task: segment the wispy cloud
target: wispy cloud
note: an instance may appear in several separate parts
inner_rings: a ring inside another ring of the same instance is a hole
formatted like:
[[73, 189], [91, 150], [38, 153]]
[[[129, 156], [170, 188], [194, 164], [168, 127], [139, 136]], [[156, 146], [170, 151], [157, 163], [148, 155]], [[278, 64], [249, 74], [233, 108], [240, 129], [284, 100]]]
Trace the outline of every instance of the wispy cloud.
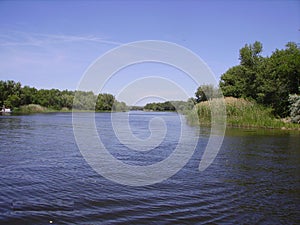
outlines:
[[[11, 31], [4, 34], [0, 34], [0, 47], [39, 47], [44, 48], [53, 47], [53, 45], [56, 45], [70, 43], [76, 44], [77, 43], [93, 43], [107, 45], [116, 46], [120, 46], [125, 43], [110, 40], [92, 35], [75, 35], [55, 34], [35, 33], [31, 32], [15, 31]], [[166, 53], [165, 50], [158, 47], [153, 47], [141, 45], [137, 45], [135, 46], [131, 46], [143, 50], [148, 50], [162, 52]]]
[[[74, 88], [75, 84], [89, 64], [104, 51], [108, 48], [121, 45], [122, 43], [112, 41], [92, 35], [80, 35], [82, 36], [59, 34], [53, 34], [35, 33], [18, 31], [0, 32], [0, 79], [13, 79], [29, 84], [35, 81], [37, 86], [44, 86], [46, 85], [59, 87], [59, 83], [66, 79], [60, 88]], [[71, 83], [71, 77], [77, 77], [77, 79], [73, 79]], [[55, 85], [51, 83], [57, 83]]]
[[29, 46], [42, 47], [51, 44], [55, 44], [73, 42], [92, 42], [110, 45], [122, 45], [122, 43], [114, 41], [107, 40], [103, 38], [98, 37], [91, 35], [80, 36], [72, 35], [58, 35], [38, 33], [33, 33], [18, 31], [14, 31], [4, 34], [0, 34], [0, 46], [4, 47]]
[[[55, 34], [36, 33], [19, 31], [14, 30], [4, 33], [0, 33], [0, 79], [12, 79], [38, 87], [43, 87], [47, 86], [74, 89], [78, 81], [90, 64], [100, 56], [104, 54], [112, 48], [123, 45], [123, 43], [109, 40], [110, 39], [92, 35], [77, 35]], [[127, 52], [121, 52], [116, 59], [117, 60], [130, 57], [138, 53], [142, 54], [149, 51], [136, 51], [139, 50], [147, 50], [163, 52], [166, 51], [156, 46], [150, 46], [136, 45], [134, 49], [127, 49]], [[120, 80], [124, 80], [123, 76]], [[120, 84], [120, 81], [115, 82]]]

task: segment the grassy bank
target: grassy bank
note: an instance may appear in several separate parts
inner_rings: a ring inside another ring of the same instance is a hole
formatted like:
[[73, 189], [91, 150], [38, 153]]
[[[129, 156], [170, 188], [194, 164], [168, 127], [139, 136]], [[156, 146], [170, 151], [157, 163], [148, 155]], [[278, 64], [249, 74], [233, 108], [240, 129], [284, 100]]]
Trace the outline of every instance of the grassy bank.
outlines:
[[26, 114], [39, 113], [43, 113], [60, 112], [71, 112], [71, 110], [67, 108], [63, 108], [60, 110], [58, 110], [41, 106], [41, 105], [34, 104], [30, 104], [28, 105], [20, 106], [20, 107], [13, 110], [13, 113], [18, 114]]
[[105, 110], [100, 111], [90, 110], [73, 110], [68, 108], [56, 109], [49, 108], [36, 104], [28, 104], [30, 105], [25, 105], [18, 108], [15, 108], [13, 111], [14, 114], [25, 114], [42, 113], [46, 113], [65, 112], [103, 112], [124, 112], [122, 111], [113, 111], [109, 110], [103, 111]]
[[[298, 124], [288, 123], [284, 122], [280, 119], [276, 118], [272, 115], [271, 109], [260, 105], [254, 102], [243, 99], [239, 99], [231, 97], [227, 97], [229, 98], [225, 98], [226, 112], [227, 120], [226, 118], [227, 126], [237, 127], [254, 128], [264, 128], [293, 129], [300, 130], [300, 125]], [[202, 102], [196, 105], [193, 111], [187, 114], [187, 119], [190, 124], [194, 125], [198, 123], [202, 125], [210, 125], [211, 121], [211, 109], [210, 104], [218, 104], [220, 100], [214, 99], [216, 100]]]

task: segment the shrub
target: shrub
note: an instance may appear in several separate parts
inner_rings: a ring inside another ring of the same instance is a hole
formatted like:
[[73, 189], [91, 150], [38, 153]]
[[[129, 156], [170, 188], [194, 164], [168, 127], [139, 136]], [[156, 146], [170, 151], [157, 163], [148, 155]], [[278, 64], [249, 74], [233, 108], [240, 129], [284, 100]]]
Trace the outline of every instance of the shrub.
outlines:
[[290, 95], [289, 97], [290, 109], [290, 113], [291, 121], [294, 123], [300, 123], [300, 95], [299, 95], [293, 94], [295, 95]]
[[24, 114], [31, 113], [40, 113], [48, 111], [46, 110], [48, 109], [44, 107], [36, 104], [28, 104], [30, 105], [21, 106], [19, 110], [20, 113], [26, 113]]

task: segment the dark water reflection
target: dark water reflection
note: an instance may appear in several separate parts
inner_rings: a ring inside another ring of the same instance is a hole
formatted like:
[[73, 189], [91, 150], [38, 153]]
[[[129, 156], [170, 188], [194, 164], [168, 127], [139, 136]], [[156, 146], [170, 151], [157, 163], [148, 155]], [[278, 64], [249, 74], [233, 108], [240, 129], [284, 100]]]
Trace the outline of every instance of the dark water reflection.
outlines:
[[235, 185], [244, 191], [241, 197], [240, 206], [243, 213], [248, 218], [249, 222], [255, 221], [259, 222], [284, 224], [299, 221], [299, 213], [296, 208], [299, 204], [300, 190], [300, 175], [299, 171], [300, 159], [300, 141], [298, 133], [254, 130], [250, 131], [234, 130], [228, 130], [223, 147], [223, 153], [226, 164], [226, 173], [224, 182]]
[[[92, 170], [82, 157], [75, 143], [71, 121], [71, 115], [67, 113], [23, 116], [0, 116], [0, 224], [49, 224], [51, 220], [53, 224], [296, 224], [300, 222], [300, 216], [298, 208], [300, 204], [300, 133], [257, 130], [227, 129], [226, 136], [222, 147], [215, 161], [208, 169], [201, 173], [197, 170], [201, 156], [208, 140], [207, 129], [203, 127], [197, 149], [187, 165], [173, 177], [161, 183], [143, 187], [130, 187], [116, 184], [100, 176]], [[166, 142], [163, 146], [167, 153], [158, 149], [164, 157], [169, 154], [176, 143], [172, 138], [178, 136], [175, 121], [172, 128], [168, 130], [170, 143]], [[144, 117], [140, 115], [141, 123], [134, 120], [136, 129], [143, 130], [145, 125]], [[109, 114], [96, 114], [99, 124], [109, 118]], [[177, 118], [175, 114], [163, 114], [169, 118], [169, 122]], [[114, 154], [122, 158], [119, 148]], [[121, 146], [111, 142], [113, 138], [108, 138], [112, 145]], [[157, 161], [157, 159], [147, 159]]]

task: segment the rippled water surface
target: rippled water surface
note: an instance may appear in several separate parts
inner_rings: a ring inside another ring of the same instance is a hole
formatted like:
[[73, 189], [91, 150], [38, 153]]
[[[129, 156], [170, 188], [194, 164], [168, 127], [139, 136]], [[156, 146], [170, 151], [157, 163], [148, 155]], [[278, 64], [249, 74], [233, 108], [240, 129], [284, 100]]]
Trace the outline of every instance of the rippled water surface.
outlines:
[[[300, 133], [253, 130], [228, 129], [221, 149], [212, 165], [202, 173], [198, 171], [199, 162], [209, 138], [209, 129], [202, 127], [197, 148], [186, 166], [175, 175], [163, 182], [147, 186], [133, 187], [118, 184], [104, 178], [95, 172], [83, 158], [75, 142], [72, 124], [72, 115], [68, 113], [41, 114], [22, 116], [0, 116], [0, 224], [169, 224], [299, 224], [300, 216], [298, 208], [300, 204]], [[150, 134], [148, 127], [150, 119], [158, 116], [165, 120], [167, 131], [164, 141], [156, 148], [144, 153], [132, 151], [118, 142], [109, 124], [110, 113], [95, 114], [98, 132], [105, 131], [101, 138], [113, 156], [131, 165], [148, 165], [162, 160], [170, 155], [177, 144], [180, 133], [180, 120], [176, 113], [132, 113], [130, 121], [132, 132], [141, 138], [147, 138]]]

